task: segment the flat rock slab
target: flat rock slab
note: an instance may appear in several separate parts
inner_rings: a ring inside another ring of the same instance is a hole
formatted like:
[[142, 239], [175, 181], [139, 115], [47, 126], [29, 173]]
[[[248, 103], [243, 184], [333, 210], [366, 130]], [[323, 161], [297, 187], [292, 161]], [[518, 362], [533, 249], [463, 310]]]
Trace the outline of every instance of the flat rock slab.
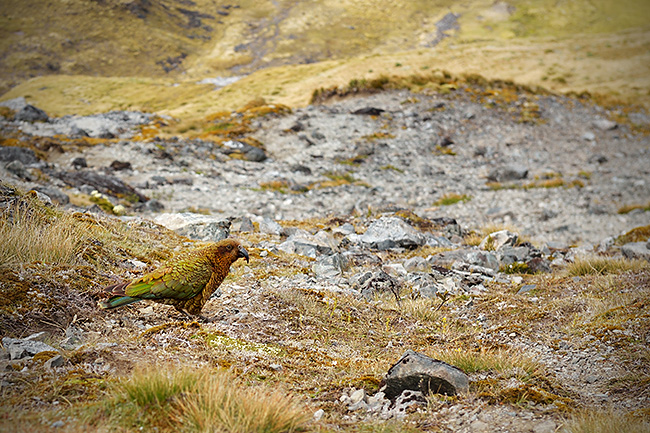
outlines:
[[406, 390], [419, 391], [426, 395], [430, 393], [438, 393], [448, 395], [454, 395], [467, 392], [469, 388], [469, 377], [460, 369], [442, 361], [434, 359], [409, 349], [404, 353], [399, 361], [389, 369], [385, 379], [385, 386], [382, 390], [390, 400], [394, 400]]
[[9, 354], [11, 360], [21, 359], [27, 356], [33, 356], [40, 352], [49, 351], [55, 351], [57, 350], [47, 344], [40, 341], [25, 339], [17, 339], [5, 337], [1, 340], [3, 345]]
[[650, 250], [648, 247], [649, 244], [645, 242], [634, 242], [626, 244], [621, 247], [621, 251], [624, 256], [629, 259], [642, 259], [650, 261]]

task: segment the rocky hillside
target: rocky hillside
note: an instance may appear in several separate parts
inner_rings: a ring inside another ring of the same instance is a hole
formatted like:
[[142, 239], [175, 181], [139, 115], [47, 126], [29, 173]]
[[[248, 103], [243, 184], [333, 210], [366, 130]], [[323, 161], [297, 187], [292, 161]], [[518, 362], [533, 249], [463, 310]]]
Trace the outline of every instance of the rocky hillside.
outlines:
[[[0, 322], [3, 340], [1, 430], [6, 431], [180, 431], [349, 431], [360, 432], [425, 431], [463, 432], [648, 431], [648, 303], [650, 299], [650, 219], [648, 113], [640, 108], [596, 104], [588, 98], [569, 97], [474, 76], [461, 79], [440, 73], [435, 83], [400, 84], [388, 78], [317, 90], [307, 108], [293, 108], [257, 99], [235, 111], [220, 111], [190, 123], [142, 112], [118, 111], [87, 116], [55, 117], [19, 98], [3, 103], [0, 156], [2, 257]], [[167, 306], [143, 302], [110, 311], [96, 309], [104, 285], [143, 274], [179, 252], [229, 236], [239, 239], [250, 252], [250, 263], [239, 262], [203, 311], [205, 319], [191, 322]]]

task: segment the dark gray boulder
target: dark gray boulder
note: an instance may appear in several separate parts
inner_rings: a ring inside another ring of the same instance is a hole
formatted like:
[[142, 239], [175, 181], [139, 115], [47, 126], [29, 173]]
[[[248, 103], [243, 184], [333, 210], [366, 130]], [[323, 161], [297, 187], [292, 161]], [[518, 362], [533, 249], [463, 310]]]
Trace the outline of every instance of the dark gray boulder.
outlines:
[[47, 114], [42, 110], [32, 105], [26, 104], [21, 110], [17, 112], [15, 116], [15, 120], [29, 122], [31, 123], [36, 122], [46, 122], [49, 118]]
[[39, 160], [33, 150], [27, 148], [12, 146], [0, 146], [0, 161], [7, 161], [5, 162], [18, 161], [25, 165], [34, 164]]
[[454, 395], [467, 392], [469, 388], [469, 377], [460, 369], [442, 361], [434, 359], [409, 349], [404, 353], [399, 361], [389, 369], [384, 380], [385, 384], [381, 389], [390, 400], [394, 400], [406, 390], [419, 391], [426, 395], [432, 393], [436, 393], [448, 395]]

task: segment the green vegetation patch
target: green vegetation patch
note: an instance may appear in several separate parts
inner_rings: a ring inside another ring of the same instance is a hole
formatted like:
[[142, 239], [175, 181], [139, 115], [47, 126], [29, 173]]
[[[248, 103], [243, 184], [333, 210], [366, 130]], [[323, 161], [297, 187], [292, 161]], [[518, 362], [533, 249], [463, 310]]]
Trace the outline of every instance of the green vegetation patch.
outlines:
[[226, 350], [234, 350], [252, 352], [274, 356], [278, 356], [284, 353], [283, 349], [277, 346], [259, 343], [249, 342], [228, 336], [221, 333], [202, 332], [196, 335], [203, 339], [209, 346], [222, 348]]
[[465, 195], [466, 194], [461, 195], [456, 193], [448, 193], [443, 195], [440, 199], [433, 203], [434, 206], [447, 206], [455, 204], [461, 202], [466, 202], [471, 200], [471, 196]]

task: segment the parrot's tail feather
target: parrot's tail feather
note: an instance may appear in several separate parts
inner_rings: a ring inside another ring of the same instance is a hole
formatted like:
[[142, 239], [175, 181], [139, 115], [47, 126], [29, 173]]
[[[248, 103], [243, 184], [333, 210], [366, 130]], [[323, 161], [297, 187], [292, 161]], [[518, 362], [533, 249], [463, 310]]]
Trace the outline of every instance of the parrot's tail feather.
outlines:
[[104, 309], [110, 309], [119, 307], [125, 305], [140, 301], [142, 299], [126, 296], [114, 296], [106, 300], [99, 302], [99, 306]]
[[125, 295], [124, 291], [127, 286], [130, 283], [126, 282], [121, 282], [116, 284], [115, 284], [105, 287], [103, 290], [109, 294], [116, 296], [122, 295], [123, 296]]

